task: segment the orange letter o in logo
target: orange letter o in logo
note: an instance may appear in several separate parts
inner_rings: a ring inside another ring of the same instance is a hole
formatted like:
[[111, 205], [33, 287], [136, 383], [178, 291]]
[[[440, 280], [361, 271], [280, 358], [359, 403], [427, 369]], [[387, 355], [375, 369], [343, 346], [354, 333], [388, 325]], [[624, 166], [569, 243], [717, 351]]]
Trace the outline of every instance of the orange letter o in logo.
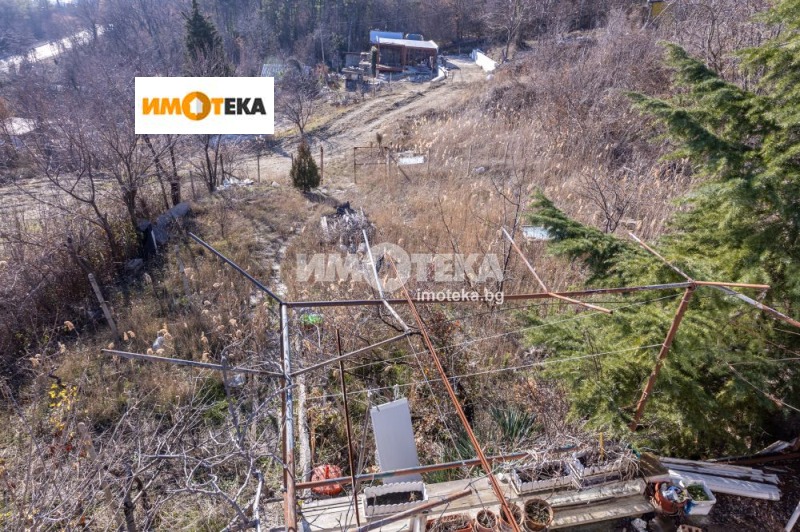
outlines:
[[[182, 101], [182, 114], [191, 120], [198, 121], [204, 119], [211, 111], [211, 102], [208, 96], [201, 92], [195, 91], [186, 95]], [[196, 113], [191, 110], [191, 103], [196, 97], [202, 105], [202, 109]]]

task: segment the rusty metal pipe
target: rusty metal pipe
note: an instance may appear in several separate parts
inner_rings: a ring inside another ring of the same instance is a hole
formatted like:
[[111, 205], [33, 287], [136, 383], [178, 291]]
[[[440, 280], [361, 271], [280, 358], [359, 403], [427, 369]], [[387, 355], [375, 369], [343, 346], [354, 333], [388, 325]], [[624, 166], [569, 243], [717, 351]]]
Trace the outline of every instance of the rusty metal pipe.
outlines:
[[[590, 297], [600, 295], [624, 294], [645, 291], [684, 289], [692, 285], [693, 282], [682, 282], [612, 288], [599, 288], [576, 291], [541, 293], [508, 294], [503, 297], [505, 301], [516, 301], [550, 299], [558, 298], [558, 296], [567, 297]], [[408, 304], [408, 300], [402, 298], [382, 299], [359, 299], [326, 301], [314, 300], [285, 302], [286, 306], [290, 308], [315, 308], [361, 306], [381, 306], [387, 302], [393, 305]], [[412, 298], [413, 304], [478, 303], [488, 301], [483, 296], [479, 296], [475, 301], [469, 300], [433, 301], [426, 299]]]
[[[425, 473], [480, 465], [480, 460], [476, 458], [472, 459], [420, 466], [374, 473], [368, 473], [356, 475], [355, 479], [359, 482], [363, 481], [367, 482], [399, 476], [417, 473]], [[350, 477], [340, 477], [338, 478], [326, 479], [317, 481], [299, 482], [296, 486], [298, 490], [303, 490], [335, 484], [347, 485], [353, 481]], [[491, 463], [498, 462], [504, 462], [521, 460], [531, 455], [527, 452], [519, 452], [506, 455], [498, 455], [486, 457], [487, 461]], [[561, 452], [566, 452], [573, 449], [565, 449]]]
[[356, 473], [354, 465], [353, 452], [352, 430], [348, 404], [343, 360], [341, 356], [342, 349], [339, 329], [337, 327], [336, 332], [337, 351], [339, 360], [340, 376], [341, 385], [346, 424], [346, 432], [348, 444], [348, 458], [351, 481], [353, 488], [353, 495], [354, 509], [357, 526], [361, 527], [358, 503], [358, 486], [356, 482]]

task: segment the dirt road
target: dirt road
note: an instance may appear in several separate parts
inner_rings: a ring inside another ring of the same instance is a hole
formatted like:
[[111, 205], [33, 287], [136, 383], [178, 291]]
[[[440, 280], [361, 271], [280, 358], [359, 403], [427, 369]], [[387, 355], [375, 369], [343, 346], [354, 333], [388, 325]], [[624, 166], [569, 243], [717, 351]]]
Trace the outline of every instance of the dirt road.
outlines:
[[[375, 142], [377, 132], [381, 132], [387, 139], [391, 139], [391, 130], [405, 118], [425, 113], [429, 110], [440, 111], [460, 102], [474, 90], [473, 84], [485, 82], [487, 74], [467, 57], [448, 59], [449, 73], [448, 79], [439, 84], [406, 82], [393, 82], [390, 87], [358, 104], [353, 105], [318, 128], [310, 136], [313, 153], [318, 153], [319, 146], [323, 146], [325, 153], [326, 168], [332, 168], [345, 161], [352, 161], [352, 146], [367, 146]], [[283, 142], [279, 153], [268, 154], [260, 159], [262, 178], [288, 184], [288, 174], [291, 164], [291, 155], [296, 149], [297, 138], [292, 138]], [[332, 184], [338, 181], [336, 174], [326, 172], [326, 182]], [[250, 175], [254, 175], [255, 159], [248, 163]]]

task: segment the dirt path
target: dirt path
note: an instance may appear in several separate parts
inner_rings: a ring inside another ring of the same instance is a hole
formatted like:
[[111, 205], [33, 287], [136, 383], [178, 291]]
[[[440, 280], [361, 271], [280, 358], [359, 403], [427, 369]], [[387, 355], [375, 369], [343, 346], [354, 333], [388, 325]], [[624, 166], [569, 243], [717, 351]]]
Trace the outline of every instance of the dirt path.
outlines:
[[385, 134], [404, 118], [424, 113], [428, 110], [442, 110], [457, 102], [472, 90], [472, 84], [483, 81], [485, 77], [482, 70], [469, 60], [457, 59], [449, 62], [457, 67], [450, 72], [451, 77], [442, 84], [433, 85], [429, 83], [419, 84], [404, 82], [394, 84], [401, 87], [392, 96], [369, 102], [373, 105], [363, 105], [356, 108], [351, 112], [330, 124], [327, 129], [329, 139], [327, 143], [335, 150], [349, 149], [356, 145], [367, 145], [375, 140], [375, 133], [379, 131]]
[[[349, 108], [316, 130], [311, 135], [312, 152], [316, 155], [321, 145], [325, 149], [326, 168], [333, 169], [345, 161], [352, 161], [352, 146], [366, 146], [375, 141], [377, 131], [389, 137], [391, 130], [404, 119], [421, 114], [429, 110], [439, 111], [459, 103], [474, 90], [474, 84], [486, 82], [486, 73], [467, 57], [448, 59], [451, 68], [448, 79], [444, 83], [433, 85], [429, 83], [395, 82], [381, 93]], [[292, 154], [296, 149], [297, 138], [293, 138], [282, 143], [279, 153], [262, 156], [260, 163], [263, 180], [287, 184]], [[348, 186], [347, 179], [342, 180], [335, 172], [326, 173], [326, 183], [341, 186]], [[247, 162], [249, 175], [255, 175], [255, 158]]]

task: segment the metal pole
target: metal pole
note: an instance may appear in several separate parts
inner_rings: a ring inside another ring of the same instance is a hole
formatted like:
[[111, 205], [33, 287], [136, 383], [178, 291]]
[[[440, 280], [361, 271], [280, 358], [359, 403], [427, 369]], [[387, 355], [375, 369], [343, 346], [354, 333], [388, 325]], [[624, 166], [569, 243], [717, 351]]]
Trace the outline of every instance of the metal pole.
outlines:
[[719, 287], [723, 287], [750, 288], [764, 290], [768, 290], [772, 287], [769, 285], [761, 284], [739, 283], [720, 282], [702, 281], [694, 281], [696, 285], [702, 286]]
[[649, 395], [654, 387], [655, 383], [668, 352], [672, 344], [696, 286], [690, 286], [686, 290], [677, 310], [674, 318], [658, 356], [656, 364], [650, 376], [637, 405], [635, 414], [629, 428], [632, 432], [637, 429]]
[[669, 262], [655, 250], [649, 246], [632, 233], [628, 234], [641, 246], [664, 263], [667, 266], [693, 284], [699, 286], [707, 286], [737, 298], [771, 315], [776, 318], [794, 326], [800, 328], [800, 322], [784, 314], [749, 297], [732, 290], [731, 288], [749, 288], [765, 290], [771, 289], [769, 285], [761, 284], [720, 282], [702, 281], [695, 281], [687, 274]]
[[642, 247], [650, 253], [662, 261], [666, 265], [675, 272], [689, 281], [692, 281], [691, 277], [668, 261], [654, 249], [649, 246], [635, 235], [634, 233], [628, 232], [629, 236]]
[[[222, 371], [224, 366], [218, 364], [199, 362], [187, 360], [128, 352], [111, 349], [101, 349], [102, 353], [121, 357], [126, 359], [170, 363], [175, 365], [179, 365]], [[275, 377], [283, 377], [282, 373], [271, 372], [256, 369], [235, 367], [225, 367], [224, 370], [233, 373], [240, 373], [260, 375], [265, 375]]]
[[385, 302], [385, 294], [379, 276], [374, 258], [371, 249], [366, 230], [362, 230], [365, 246], [367, 251], [374, 277], [377, 289], [381, 298], [385, 303], [385, 307], [400, 324], [405, 332], [409, 330], [408, 326], [391, 306], [390, 304]]
[[[558, 296], [571, 297], [588, 297], [602, 295], [624, 294], [645, 291], [684, 289], [694, 284], [688, 281], [673, 283], [612, 288], [600, 288], [577, 291], [546, 293], [535, 293], [509, 294], [504, 296], [505, 301], [517, 301], [550, 299]], [[394, 305], [408, 304], [408, 300], [399, 298], [384, 299], [364, 299], [321, 301], [296, 301], [284, 303], [290, 308], [306, 308], [339, 307], [370, 305], [383, 305], [387, 303]], [[482, 295], [473, 300], [449, 299], [442, 301], [421, 298], [411, 299], [416, 304], [468, 303], [478, 303], [488, 301]]]
[[324, 151], [323, 146], [320, 146], [320, 160], [321, 172], [320, 170], [321, 176], [320, 183], [321, 185], [324, 181]]
[[357, 148], [353, 146], [353, 183], [357, 185], [357, 169], [356, 156], [356, 152]]
[[284, 500], [285, 523], [287, 532], [297, 532], [296, 498], [294, 462], [294, 433], [293, 402], [290, 373], [291, 369], [291, 360], [289, 344], [289, 332], [287, 306], [281, 302], [280, 309], [281, 349], [284, 375], [283, 408], [283, 423], [284, 437], [283, 441], [284, 483], [285, 491]]
[[799, 502], [792, 515], [789, 520], [784, 529], [784, 532], [792, 532], [795, 525], [800, 517], [800, 504]]
[[[502, 231], [509, 241], [514, 250], [520, 257], [526, 266], [533, 275], [537, 282], [543, 290], [552, 297], [558, 299], [571, 303], [586, 307], [596, 311], [603, 312], [609, 314], [613, 311], [604, 308], [579, 301], [550, 292], [537, 273], [509, 233], [508, 233], [503, 226]], [[506, 149], [509, 147], [506, 144]]]
[[693, 284], [699, 286], [707, 286], [737, 298], [771, 315], [776, 318], [794, 326], [800, 328], [800, 322], [784, 314], [749, 297], [739, 293], [731, 289], [732, 287], [739, 288], [751, 288], [765, 290], [771, 289], [769, 285], [761, 284], [719, 282], [703, 281], [695, 281], [684, 272], [669, 262], [655, 250], [642, 241], [632, 233], [628, 234], [641, 246], [660, 260], [667, 266]]
[[[393, 470], [374, 473], [368, 473], [356, 475], [356, 481], [360, 481], [371, 482], [377, 480], [391, 478], [411, 474], [432, 472], [480, 465], [480, 460], [476, 458], [474, 459], [464, 460]], [[296, 488], [299, 490], [325, 486], [335, 484], [347, 485], [353, 481], [350, 477], [341, 477], [314, 481], [297, 483]], [[517, 452], [512, 454], [487, 457], [487, 461], [491, 463], [498, 462], [505, 462], [525, 459], [531, 455], [527, 452]], [[563, 449], [563, 452], [573, 451], [574, 448]]]
[[[401, 289], [409, 304], [409, 309], [413, 315], [423, 338], [424, 342], [439, 373], [446, 390], [453, 404], [463, 426], [481, 464], [489, 479], [490, 483], [503, 511], [511, 524], [513, 532], [520, 532], [519, 527], [516, 523], [500, 486], [488, 462], [457, 397], [430, 339], [424, 324], [407, 290], [405, 284], [401, 284]], [[387, 257], [397, 276], [397, 271], [391, 257]]]
[[210, 251], [219, 258], [229, 265], [246, 278], [258, 288], [266, 293], [278, 303], [283, 304], [283, 301], [274, 293], [268, 288], [249, 274], [243, 269], [214, 248], [209, 244], [205, 242], [193, 233], [189, 232], [188, 235], [198, 243]]
[[344, 364], [341, 355], [342, 350], [339, 330], [337, 327], [336, 331], [337, 351], [339, 355], [339, 363], [341, 384], [346, 423], [346, 431], [348, 443], [348, 457], [352, 487], [354, 508], [357, 526], [361, 528], [358, 500], [358, 485], [356, 481], [356, 472], [354, 467], [353, 452], [352, 430], [348, 404], [345, 378], [344, 371]]
[[[728, 288], [728, 285], [719, 286], [710, 284], [712, 288], [719, 290], [727, 294], [737, 298], [767, 313], [778, 319], [796, 327], [800, 328], [800, 322], [784, 314], [749, 297]], [[696, 283], [700, 285], [705, 283]]]

